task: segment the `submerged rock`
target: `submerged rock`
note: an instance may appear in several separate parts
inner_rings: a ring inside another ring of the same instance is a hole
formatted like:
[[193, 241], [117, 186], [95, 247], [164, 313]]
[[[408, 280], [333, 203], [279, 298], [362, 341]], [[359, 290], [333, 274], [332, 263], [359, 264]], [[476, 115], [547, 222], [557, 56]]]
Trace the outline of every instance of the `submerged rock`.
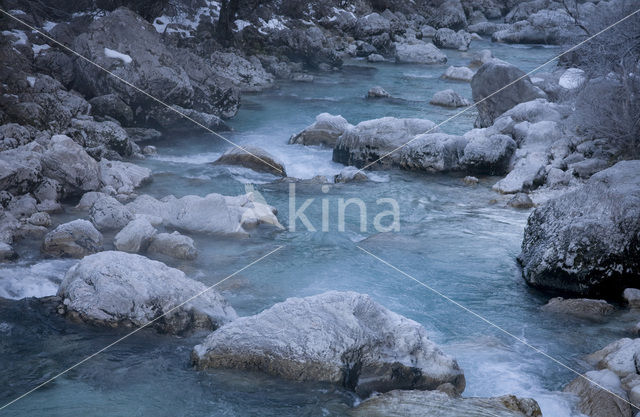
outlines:
[[[518, 104], [545, 97], [544, 92], [532, 84], [528, 76], [522, 71], [513, 65], [497, 59], [493, 59], [478, 69], [471, 82], [473, 100], [477, 103], [478, 115], [475, 123], [475, 127], [486, 127], [492, 125], [497, 117]], [[515, 83], [502, 90], [506, 86], [515, 81]]]
[[161, 254], [178, 259], [191, 260], [196, 259], [198, 255], [198, 251], [195, 247], [193, 239], [177, 232], [171, 233], [161, 233], [154, 236], [148, 249], [149, 253]]
[[320, 145], [332, 147], [335, 146], [337, 140], [348, 128], [353, 127], [342, 116], [336, 115], [332, 115], [328, 113], [322, 113], [317, 116], [314, 123], [296, 135], [290, 137], [289, 144], [316, 145]]
[[441, 91], [435, 93], [430, 101], [430, 104], [439, 105], [439, 106], [456, 108], [457, 107], [465, 107], [471, 105], [471, 102], [461, 96], [452, 89], [449, 89]]
[[102, 251], [103, 238], [102, 234], [87, 220], [77, 219], [60, 225], [46, 235], [43, 242], [42, 251], [46, 254], [57, 257], [68, 257], [81, 258], [87, 255]]
[[[428, 131], [439, 132], [434, 122], [424, 119], [399, 119], [391, 117], [364, 121], [353, 127], [348, 129], [338, 139], [333, 151], [333, 161], [348, 165], [353, 165], [360, 168], [375, 161], [408, 142], [417, 135]], [[375, 165], [384, 167], [399, 164], [401, 152], [397, 151], [379, 161]]]
[[550, 300], [547, 304], [542, 307], [543, 311], [555, 313], [575, 315], [578, 316], [595, 317], [607, 315], [613, 312], [615, 308], [604, 300], [586, 299], [565, 299], [561, 297], [557, 297]]
[[260, 148], [252, 146], [245, 146], [241, 149], [234, 147], [226, 152], [214, 162], [214, 164], [225, 165], [239, 165], [253, 170], [259, 172], [269, 173], [274, 175], [286, 177], [286, 172], [283, 163], [278, 160], [267, 152]]
[[122, 252], [108, 251], [85, 257], [77, 264], [70, 268], [60, 286], [58, 294], [63, 300], [67, 315], [92, 324], [110, 326], [139, 326], [147, 324], [158, 318], [153, 324], [159, 330], [169, 333], [180, 333], [195, 329], [215, 329], [237, 318], [235, 311], [219, 293], [212, 288], [182, 306], [177, 306], [208, 288], [204, 284], [186, 277], [183, 272], [139, 255], [129, 254]]
[[254, 201], [253, 193], [232, 197], [213, 193], [203, 197], [191, 195], [180, 198], [169, 196], [159, 200], [147, 195], [141, 195], [125, 207], [133, 213], [152, 216], [162, 219], [163, 225], [188, 232], [218, 234], [247, 234], [249, 230], [263, 223], [271, 224], [277, 227], [282, 227], [278, 221], [273, 207]]
[[456, 417], [460, 416], [471, 417], [491, 416], [496, 417], [542, 417], [542, 413], [536, 401], [528, 398], [519, 398], [511, 395], [489, 398], [469, 398], [453, 397], [444, 392], [438, 391], [413, 391], [396, 390], [383, 394], [373, 396], [359, 404], [349, 415], [356, 417]]
[[389, 93], [381, 87], [380, 86], [376, 86], [369, 89], [369, 90], [367, 94], [367, 98], [390, 98], [391, 94]]
[[430, 64], [442, 64], [447, 62], [447, 58], [445, 54], [440, 51], [436, 46], [431, 43], [419, 43], [415, 44], [396, 44], [396, 62], [401, 63]]
[[332, 292], [304, 298], [290, 298], [254, 316], [243, 317], [211, 334], [204, 342], [193, 349], [192, 358], [197, 368], [232, 368], [261, 371], [290, 379], [324, 381], [341, 385], [365, 397], [373, 391], [382, 392], [397, 389], [434, 389], [445, 383], [451, 383], [455, 392], [462, 392], [465, 384], [463, 374], [455, 360], [441, 352], [437, 346], [428, 339], [425, 329], [417, 323], [390, 311], [375, 302], [368, 296], [352, 292]]
[[518, 258], [523, 267], [525, 281], [534, 286], [586, 295], [603, 294], [618, 296], [624, 288], [637, 285], [640, 274], [640, 246], [638, 240], [640, 233], [640, 178], [637, 174], [640, 170], [640, 160], [621, 162], [592, 176], [585, 185], [576, 190], [550, 200], [533, 211], [529, 218], [522, 245], [522, 251]]

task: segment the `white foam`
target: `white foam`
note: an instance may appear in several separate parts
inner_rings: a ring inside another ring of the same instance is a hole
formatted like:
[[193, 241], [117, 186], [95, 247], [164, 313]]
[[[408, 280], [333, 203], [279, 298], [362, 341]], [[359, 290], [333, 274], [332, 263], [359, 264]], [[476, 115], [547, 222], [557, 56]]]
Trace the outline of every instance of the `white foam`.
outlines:
[[132, 60], [131, 56], [119, 52], [105, 47], [104, 49], [104, 53], [106, 57], [117, 59], [120, 59], [124, 64], [128, 64], [132, 62]]
[[68, 269], [78, 261], [75, 260], [46, 260], [30, 265], [20, 264], [3, 267], [0, 273], [0, 297], [12, 299], [20, 299], [26, 297], [41, 297], [55, 295], [59, 285]]

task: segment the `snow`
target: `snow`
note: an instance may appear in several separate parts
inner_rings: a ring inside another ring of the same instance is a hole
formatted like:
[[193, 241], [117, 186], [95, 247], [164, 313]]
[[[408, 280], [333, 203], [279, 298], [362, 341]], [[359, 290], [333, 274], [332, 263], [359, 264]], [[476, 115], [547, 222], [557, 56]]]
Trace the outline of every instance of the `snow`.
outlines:
[[27, 76], [26, 78], [30, 86], [33, 88], [35, 84], [36, 78], [32, 76]]
[[259, 20], [261, 27], [258, 31], [263, 34], [265, 35], [268, 33], [264, 30], [266, 29], [273, 30], [280, 30], [287, 29], [287, 28], [282, 22], [282, 21], [276, 18], [273, 18], [268, 21], [266, 21], [261, 18]]
[[32, 44], [32, 48], [34, 55], [38, 55], [39, 54], [43, 51], [49, 49], [50, 49], [50, 45], [46, 44], [40, 45]]
[[242, 31], [245, 27], [250, 26], [251, 26], [251, 23], [245, 20], [237, 19], [239, 20], [235, 20], [234, 23], [237, 29], [233, 31], [239, 32]]
[[[199, 8], [192, 19], [186, 12], [180, 12], [175, 16], [171, 16], [163, 15], [154, 19], [153, 25], [158, 33], [179, 33], [186, 37], [191, 37], [192, 33], [197, 27], [203, 15], [218, 18], [221, 6], [219, 2], [210, 0], [205, 0], [206, 6]], [[172, 26], [181, 26], [184, 28], [177, 28]], [[170, 25], [173, 27], [168, 27]]]
[[12, 42], [13, 45], [26, 45], [27, 41], [27, 36], [24, 31], [13, 29], [15, 30], [7, 31], [2, 31], [2, 35], [7, 36], [14, 36], [18, 37], [18, 40]]
[[58, 23], [50, 21], [45, 21], [45, 22], [42, 27], [45, 31], [50, 32]]
[[132, 62], [132, 58], [128, 55], [119, 52], [105, 47], [104, 49], [104, 53], [106, 57], [117, 59], [120, 59], [124, 64], [128, 64]]

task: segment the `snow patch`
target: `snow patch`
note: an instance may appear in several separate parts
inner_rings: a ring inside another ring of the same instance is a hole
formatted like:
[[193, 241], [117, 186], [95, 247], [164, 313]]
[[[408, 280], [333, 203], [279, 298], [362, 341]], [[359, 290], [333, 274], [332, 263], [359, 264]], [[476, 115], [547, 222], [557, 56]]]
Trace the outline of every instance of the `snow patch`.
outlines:
[[45, 31], [50, 32], [58, 23], [50, 21], [45, 21], [42, 27]]
[[125, 54], [119, 52], [105, 47], [104, 49], [104, 53], [106, 57], [117, 59], [120, 59], [124, 64], [128, 64], [132, 62], [132, 58], [129, 55]]
[[40, 45], [32, 44], [32, 48], [34, 55], [38, 55], [39, 54], [43, 51], [49, 49], [50, 49], [50, 45], [46, 44]]
[[261, 28], [257, 30], [262, 34], [266, 35], [268, 34], [266, 30], [271, 30], [269, 31], [287, 29], [287, 28], [282, 21], [276, 18], [273, 18], [268, 21], [266, 21], [261, 18], [260, 17], [259, 21], [261, 25]]
[[2, 35], [7, 36], [14, 36], [18, 38], [18, 39], [12, 42], [13, 45], [26, 45], [28, 39], [26, 34], [24, 31], [15, 29], [14, 30], [8, 31], [2, 31]]
[[235, 20], [234, 23], [236, 27], [235, 32], [240, 32], [245, 28], [248, 26], [251, 26], [251, 23], [249, 21], [238, 19], [239, 20]]
[[26, 78], [29, 85], [33, 88], [35, 84], [36, 78], [32, 76], [27, 76]]

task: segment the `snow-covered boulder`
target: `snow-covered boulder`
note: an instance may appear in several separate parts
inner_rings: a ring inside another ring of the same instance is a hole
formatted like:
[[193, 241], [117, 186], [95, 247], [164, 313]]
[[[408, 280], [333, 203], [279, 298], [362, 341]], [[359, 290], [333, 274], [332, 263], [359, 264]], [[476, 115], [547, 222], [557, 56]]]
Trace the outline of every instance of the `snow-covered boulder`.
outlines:
[[474, 71], [467, 67], [463, 67], [449, 66], [445, 72], [442, 77], [446, 79], [461, 81], [465, 81], [470, 82], [475, 74]]
[[255, 201], [252, 193], [233, 197], [213, 193], [203, 197], [191, 195], [180, 198], [169, 196], [159, 200], [147, 195], [142, 195], [126, 205], [127, 210], [135, 214], [147, 215], [160, 218], [165, 226], [189, 232], [215, 234], [246, 234], [260, 224], [270, 224], [278, 227], [282, 227], [277, 219], [274, 207]]
[[145, 167], [141, 167], [131, 163], [119, 161], [111, 161], [103, 159], [99, 162], [100, 176], [100, 180], [103, 187], [111, 187], [119, 194], [131, 194], [135, 189], [151, 180], [151, 170]]
[[522, 265], [525, 280], [533, 286], [582, 294], [611, 294], [618, 297], [624, 288], [638, 286], [640, 274], [640, 246], [638, 241], [640, 227], [640, 160], [620, 162], [592, 176], [584, 186], [550, 200], [533, 211], [528, 220], [519, 260]]
[[233, 368], [262, 371], [285, 378], [331, 382], [342, 386], [364, 396], [374, 391], [383, 392], [395, 389], [434, 389], [443, 384], [451, 383], [455, 392], [462, 392], [465, 386], [464, 375], [453, 358], [445, 354], [428, 338], [426, 330], [417, 323], [390, 311], [373, 301], [369, 296], [356, 293], [333, 291], [305, 298], [290, 298], [254, 316], [243, 317], [219, 329], [193, 349], [192, 358], [197, 368]]
[[171, 233], [160, 233], [154, 236], [148, 249], [148, 252], [154, 254], [160, 254], [178, 259], [192, 260], [197, 258], [198, 252], [195, 246], [193, 239], [178, 232]]
[[48, 177], [57, 180], [62, 186], [66, 194], [70, 195], [77, 194], [81, 194], [87, 191], [97, 190], [100, 186], [99, 173], [99, 166], [97, 161], [87, 154], [83, 147], [74, 142], [70, 137], [63, 135], [54, 135], [51, 139], [45, 152], [42, 158], [43, 174]]
[[316, 118], [314, 123], [297, 134], [293, 135], [289, 141], [290, 144], [319, 145], [333, 147], [338, 139], [348, 128], [353, 127], [342, 116], [336, 115], [332, 115], [328, 113], [320, 113]]
[[48, 255], [58, 257], [68, 257], [81, 258], [84, 256], [98, 252], [102, 250], [103, 236], [88, 220], [78, 219], [60, 225], [46, 235], [43, 242], [42, 251]]
[[144, 251], [148, 247], [151, 240], [157, 232], [153, 225], [149, 222], [147, 218], [141, 216], [130, 221], [114, 238], [114, 245], [117, 250], [132, 253], [138, 253]]
[[456, 108], [459, 107], [465, 107], [471, 105], [471, 102], [465, 98], [461, 96], [452, 89], [447, 89], [435, 93], [430, 101], [430, 104], [439, 105], [439, 106]]
[[93, 224], [100, 230], [119, 230], [126, 226], [134, 217], [133, 213], [126, 207], [113, 197], [103, 194], [97, 196], [89, 210], [89, 217]]
[[462, 136], [451, 135], [442, 133], [429, 133], [416, 136], [412, 141], [400, 150], [398, 152], [400, 156], [400, 166], [405, 169], [412, 170], [423, 170], [429, 172], [441, 172], [454, 171], [460, 169], [460, 159], [464, 153], [464, 149], [467, 144], [468, 140]]
[[463, 51], [467, 51], [471, 40], [471, 35], [467, 32], [463, 30], [455, 31], [448, 28], [442, 28], [437, 30], [432, 40], [433, 43], [436, 47], [446, 49], [455, 49]]
[[423, 43], [407, 44], [396, 44], [396, 52], [395, 54], [396, 62], [401, 63], [428, 64], [442, 64], [447, 62], [447, 58], [445, 54], [439, 50], [436, 46], [431, 43]]
[[[431, 120], [413, 118], [405, 119], [399, 119], [391, 117], [382, 118], [364, 121], [353, 127], [348, 129], [338, 139], [333, 151], [333, 160], [340, 163], [362, 167], [393, 151], [408, 142], [417, 135], [428, 131], [438, 132], [436, 125]], [[386, 166], [398, 164], [400, 160], [400, 152], [397, 151], [379, 161], [375, 165]]]
[[[164, 332], [179, 333], [195, 329], [215, 329], [237, 318], [234, 310], [221, 295], [213, 289], [203, 292], [207, 288], [203, 283], [187, 278], [183, 272], [139, 255], [113, 251], [106, 251], [83, 258], [80, 262], [69, 269], [58, 290], [58, 296], [62, 298], [67, 315], [92, 324], [110, 326], [139, 326], [148, 324], [163, 314], [168, 314], [154, 322], [153, 326]], [[182, 306], [177, 307], [199, 293], [200, 295]]]
[[507, 171], [512, 156], [516, 148], [516, 143], [510, 136], [499, 134], [487, 134], [479, 129], [475, 129], [463, 135], [469, 139], [465, 147], [460, 163], [465, 166], [468, 171], [492, 175], [499, 175], [503, 174]]
[[381, 87], [379, 86], [375, 86], [371, 88], [370, 88], [368, 92], [366, 97], [369, 98], [390, 98], [391, 94], [389, 93]]

